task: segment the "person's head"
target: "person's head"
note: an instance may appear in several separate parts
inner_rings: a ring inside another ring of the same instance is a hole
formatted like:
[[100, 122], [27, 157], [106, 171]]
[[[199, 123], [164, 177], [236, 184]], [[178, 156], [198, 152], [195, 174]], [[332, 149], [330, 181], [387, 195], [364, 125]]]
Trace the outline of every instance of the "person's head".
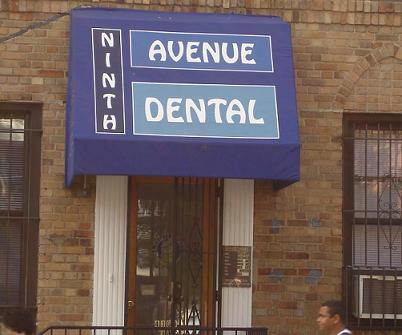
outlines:
[[33, 335], [36, 330], [36, 325], [35, 316], [33, 312], [27, 309], [24, 309], [14, 309], [6, 312], [3, 319], [3, 323], [6, 328], [11, 331], [11, 335], [20, 334]]
[[319, 326], [319, 330], [325, 333], [332, 334], [336, 334], [340, 331], [345, 327], [345, 314], [343, 305], [341, 301], [334, 300], [330, 300], [323, 303], [320, 308], [319, 313], [317, 320], [318, 326]]

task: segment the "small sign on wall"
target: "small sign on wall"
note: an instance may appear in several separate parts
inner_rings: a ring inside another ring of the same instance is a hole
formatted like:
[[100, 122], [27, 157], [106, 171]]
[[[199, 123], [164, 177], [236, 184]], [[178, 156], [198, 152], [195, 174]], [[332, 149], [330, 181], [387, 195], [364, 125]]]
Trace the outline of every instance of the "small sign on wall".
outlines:
[[223, 246], [223, 287], [251, 287], [251, 246]]

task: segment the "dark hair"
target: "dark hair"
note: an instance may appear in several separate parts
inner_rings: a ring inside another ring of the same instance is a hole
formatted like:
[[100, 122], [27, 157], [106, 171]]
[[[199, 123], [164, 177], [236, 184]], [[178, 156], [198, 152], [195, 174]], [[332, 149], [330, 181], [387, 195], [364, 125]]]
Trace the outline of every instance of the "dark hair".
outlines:
[[342, 323], [345, 323], [345, 311], [344, 306], [342, 302], [337, 300], [328, 300], [321, 304], [322, 307], [326, 307], [328, 308], [328, 312], [332, 318], [335, 315], [339, 315]]
[[20, 333], [24, 333], [27, 335], [31, 335], [35, 333], [36, 329], [36, 324], [35, 315], [33, 311], [26, 309], [18, 308], [20, 309], [15, 309], [7, 311], [4, 316], [3, 321], [5, 327], [10, 329], [13, 331]]

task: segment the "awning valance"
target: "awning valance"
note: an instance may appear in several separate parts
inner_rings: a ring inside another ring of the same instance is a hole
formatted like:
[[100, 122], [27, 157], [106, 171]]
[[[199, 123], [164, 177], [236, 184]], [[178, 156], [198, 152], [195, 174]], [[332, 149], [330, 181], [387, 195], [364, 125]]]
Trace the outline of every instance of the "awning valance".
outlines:
[[71, 16], [71, 34], [68, 101], [66, 123], [66, 184], [70, 185], [75, 175], [135, 175], [190, 176], [267, 179], [290, 183], [299, 180], [299, 140], [290, 30], [290, 26], [278, 17], [181, 13], [167, 13], [147, 11], [84, 8], [73, 10]]

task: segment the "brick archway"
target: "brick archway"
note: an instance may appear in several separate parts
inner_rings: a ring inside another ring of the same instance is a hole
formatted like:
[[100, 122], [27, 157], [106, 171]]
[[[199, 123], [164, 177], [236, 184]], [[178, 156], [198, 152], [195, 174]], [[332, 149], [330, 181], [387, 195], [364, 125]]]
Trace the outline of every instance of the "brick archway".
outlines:
[[333, 102], [333, 109], [343, 109], [345, 103], [347, 99], [352, 93], [356, 83], [367, 70], [379, 63], [386, 58], [393, 57], [397, 59], [402, 60], [402, 47], [396, 44], [392, 43], [387, 43], [382, 46], [373, 50], [367, 55], [359, 59], [354, 66], [352, 70], [347, 73], [338, 89]]

